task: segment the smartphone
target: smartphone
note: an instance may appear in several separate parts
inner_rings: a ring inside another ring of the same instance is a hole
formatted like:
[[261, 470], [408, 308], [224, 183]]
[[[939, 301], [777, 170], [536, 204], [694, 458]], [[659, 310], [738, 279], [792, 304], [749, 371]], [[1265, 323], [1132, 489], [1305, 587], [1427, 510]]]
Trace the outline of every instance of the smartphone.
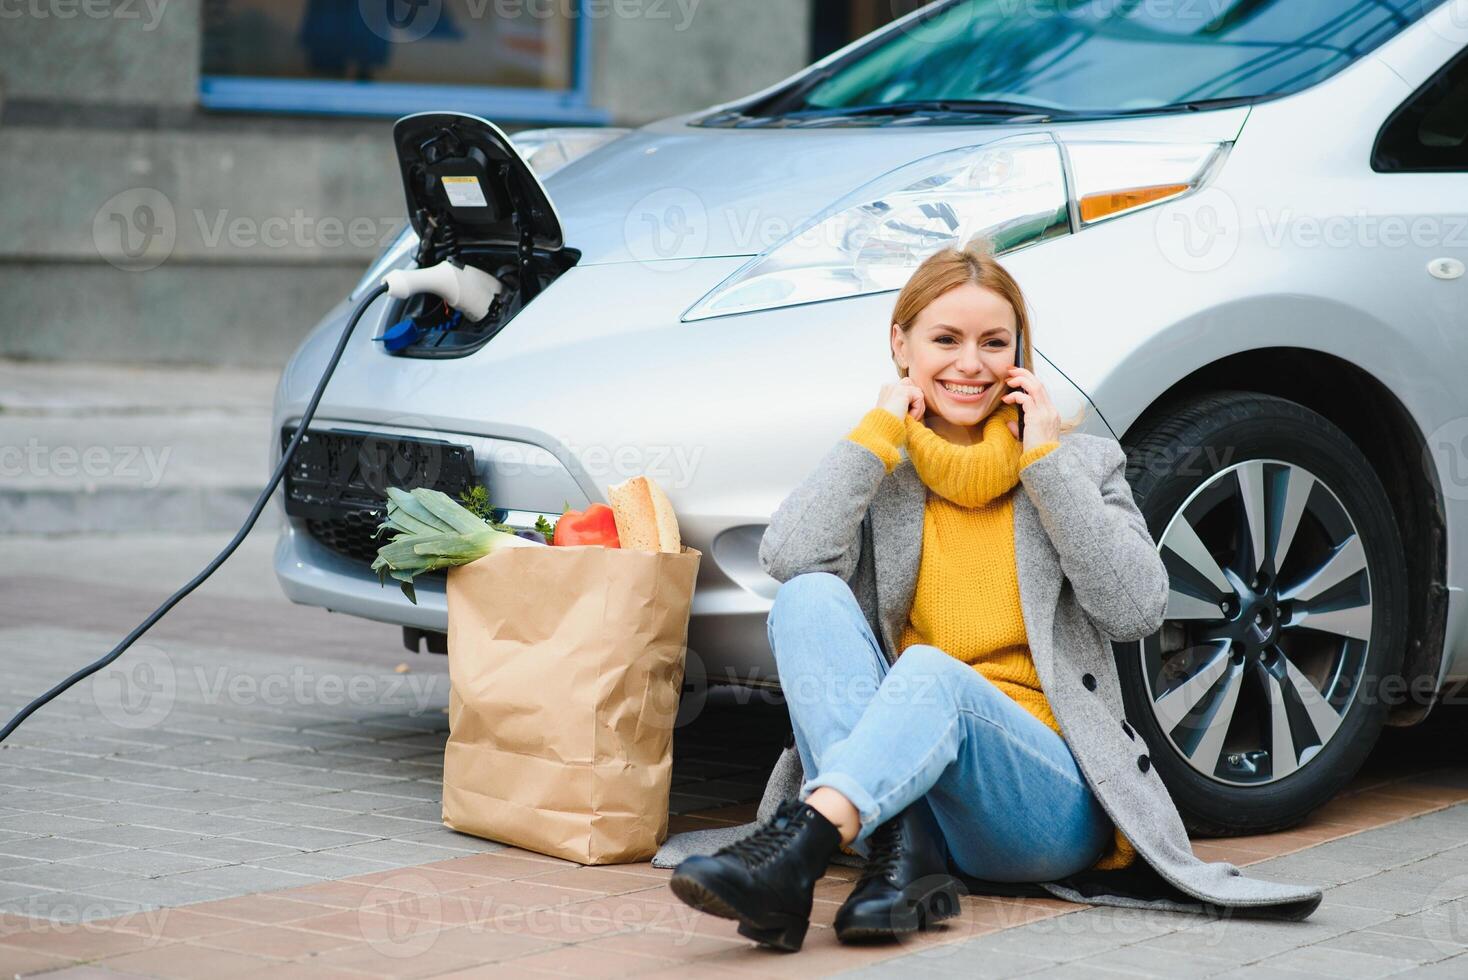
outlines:
[[[1022, 338], [1017, 331], [1016, 338], [1015, 367], [1025, 367], [1023, 353]], [[1023, 442], [1024, 432], [1024, 407], [1020, 406], [1019, 416], [1017, 420], [1018, 436], [1021, 443]], [[1024, 390], [1014, 385], [1009, 385], [1010, 391], [1019, 390]]]

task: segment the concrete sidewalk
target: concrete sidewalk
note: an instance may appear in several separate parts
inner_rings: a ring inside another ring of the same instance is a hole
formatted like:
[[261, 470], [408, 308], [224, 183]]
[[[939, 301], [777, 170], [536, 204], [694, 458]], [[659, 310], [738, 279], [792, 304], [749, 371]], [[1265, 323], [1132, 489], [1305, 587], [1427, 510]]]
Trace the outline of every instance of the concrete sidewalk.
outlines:
[[252, 369], [146, 368], [106, 365], [34, 363], [0, 360], [0, 534], [221, 530], [238, 526], [268, 477], [270, 404], [277, 372]]

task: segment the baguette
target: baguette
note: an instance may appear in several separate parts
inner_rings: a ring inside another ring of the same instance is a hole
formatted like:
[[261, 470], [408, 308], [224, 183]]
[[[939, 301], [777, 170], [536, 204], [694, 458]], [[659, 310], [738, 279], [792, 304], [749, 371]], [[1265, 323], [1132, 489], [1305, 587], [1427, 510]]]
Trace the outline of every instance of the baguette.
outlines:
[[676, 517], [670, 502], [661, 487], [652, 479], [639, 475], [607, 488], [609, 502], [613, 512], [621, 547], [655, 552], [680, 553], [682, 545]]

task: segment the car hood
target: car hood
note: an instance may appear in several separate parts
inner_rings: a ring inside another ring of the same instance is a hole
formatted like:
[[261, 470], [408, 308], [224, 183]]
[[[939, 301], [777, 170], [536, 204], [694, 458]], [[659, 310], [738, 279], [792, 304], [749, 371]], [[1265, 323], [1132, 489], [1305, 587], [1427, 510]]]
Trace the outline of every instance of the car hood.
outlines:
[[581, 264], [590, 264], [755, 255], [780, 242], [810, 217], [863, 184], [919, 158], [958, 147], [982, 144], [1024, 132], [1050, 132], [1060, 139], [1101, 138], [1193, 141], [1235, 139], [1249, 113], [1246, 106], [1210, 112], [1047, 125], [899, 126], [805, 129], [703, 128], [686, 125], [692, 114], [650, 124], [606, 145], [552, 174], [544, 183], [563, 224], [566, 245], [581, 251]]

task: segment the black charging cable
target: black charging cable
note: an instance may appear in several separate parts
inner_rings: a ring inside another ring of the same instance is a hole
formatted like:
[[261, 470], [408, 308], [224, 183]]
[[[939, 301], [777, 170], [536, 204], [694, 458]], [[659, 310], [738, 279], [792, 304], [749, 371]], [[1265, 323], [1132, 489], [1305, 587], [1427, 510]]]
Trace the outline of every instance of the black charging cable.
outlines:
[[22, 708], [0, 731], [1, 743], [23, 722], [38, 709], [75, 684], [113, 662], [179, 602], [207, 579], [238, 548], [255, 524], [284, 475], [348, 343], [349, 338], [364, 313], [375, 300], [387, 292], [387, 285], [380, 284], [364, 297], [353, 312], [290, 441], [286, 447], [268, 483], [259, 496], [244, 523], [229, 543], [206, 567], [155, 610], [104, 657], [80, 669]]

